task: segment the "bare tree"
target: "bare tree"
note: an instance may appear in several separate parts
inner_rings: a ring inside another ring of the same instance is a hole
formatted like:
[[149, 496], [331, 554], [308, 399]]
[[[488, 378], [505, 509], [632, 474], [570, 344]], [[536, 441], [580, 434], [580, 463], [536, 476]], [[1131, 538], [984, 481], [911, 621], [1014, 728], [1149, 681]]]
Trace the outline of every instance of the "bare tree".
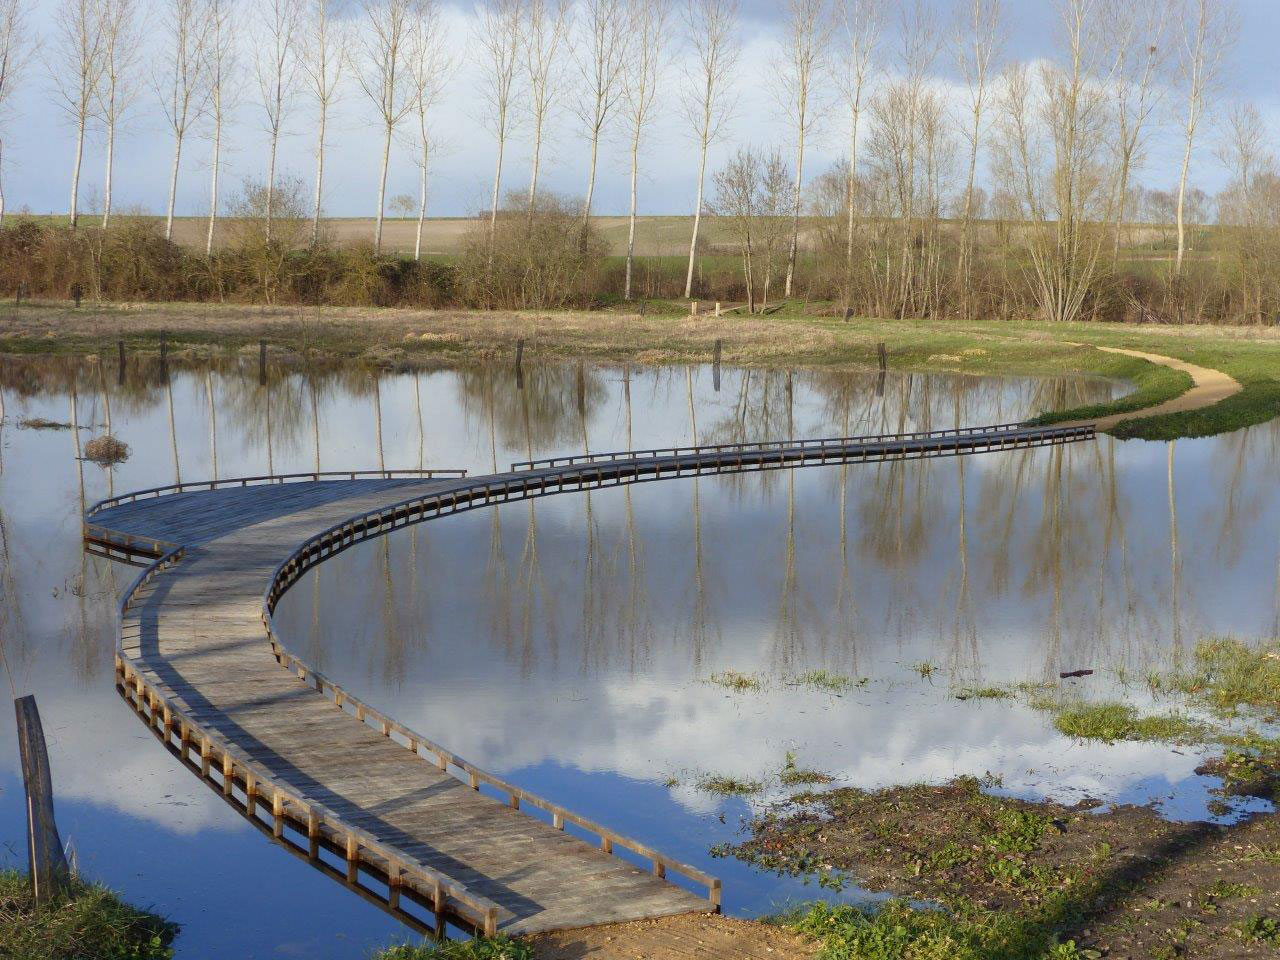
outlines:
[[[7, 119], [9, 106], [14, 90], [34, 48], [34, 44], [28, 31], [27, 12], [22, 0], [0, 0], [0, 122]], [[0, 227], [2, 227], [5, 209], [3, 187], [0, 178]], [[0, 156], [0, 169], [2, 169], [2, 156]]]
[[414, 26], [409, 67], [411, 76], [413, 109], [417, 122], [418, 163], [420, 176], [414, 254], [415, 261], [420, 260], [424, 225], [427, 213], [429, 164], [434, 143], [431, 125], [434, 109], [452, 72], [453, 62], [445, 48], [440, 12], [435, 0], [420, 0]]
[[522, 39], [523, 0], [481, 0], [478, 18], [478, 37], [480, 65], [483, 71], [482, 92], [488, 106], [488, 118], [496, 139], [496, 157], [491, 202], [488, 242], [491, 252], [495, 235], [505, 152], [512, 124], [511, 110]]
[[220, 178], [223, 132], [229, 113], [233, 110], [237, 89], [236, 81], [237, 63], [235, 41], [234, 0], [206, 0], [206, 60], [208, 91], [208, 111], [211, 122], [210, 202], [206, 234], [206, 258], [213, 253], [220, 198]]
[[628, 51], [628, 41], [632, 26], [628, 23], [625, 0], [583, 0], [583, 10], [580, 22], [581, 36], [577, 45], [577, 63], [584, 82], [575, 109], [583, 125], [590, 144], [589, 170], [583, 210], [584, 225], [591, 215], [597, 172], [599, 146], [602, 134], [621, 96], [623, 75]]
[[58, 42], [50, 66], [59, 103], [73, 123], [76, 132], [72, 171], [69, 211], [70, 226], [74, 230], [78, 224], [79, 185], [83, 158], [84, 144], [95, 104], [96, 93], [103, 68], [103, 49], [102, 9], [97, 0], [63, 0], [55, 15]]
[[375, 249], [381, 251], [386, 185], [392, 139], [396, 129], [413, 107], [412, 91], [405, 59], [409, 55], [412, 36], [414, 0], [361, 0], [365, 18], [364, 31], [354, 46], [357, 52], [353, 71], [358, 85], [377, 110], [384, 134], [379, 180], [374, 238]]
[[1182, 0], [1179, 21], [1181, 32], [1180, 68], [1186, 99], [1186, 111], [1182, 125], [1184, 149], [1179, 181], [1177, 211], [1177, 250], [1175, 273], [1181, 275], [1186, 246], [1185, 214], [1188, 175], [1198, 129], [1209, 97], [1215, 91], [1223, 63], [1235, 40], [1238, 32], [1236, 9], [1232, 0]]
[[324, 165], [327, 125], [330, 110], [336, 102], [344, 62], [343, 53], [350, 41], [350, 32], [342, 16], [346, 11], [346, 0], [308, 0], [303, 19], [304, 28], [299, 63], [307, 93], [315, 104], [317, 125], [315, 183], [310, 243], [314, 247], [319, 241], [320, 219], [323, 200]]
[[266, 119], [266, 128], [269, 138], [269, 153], [266, 184], [265, 232], [267, 241], [271, 242], [278, 147], [287, 114], [297, 90], [299, 74], [298, 45], [304, 10], [303, 0], [264, 0], [261, 15], [262, 19], [255, 45], [255, 71]]
[[798, 245], [799, 225], [803, 194], [804, 159], [807, 140], [814, 128], [819, 115], [818, 87], [825, 64], [830, 31], [826, 10], [826, 0], [787, 0], [787, 17], [781, 57], [777, 72], [778, 95], [787, 118], [796, 135], [796, 157], [792, 212], [792, 225], [786, 269], [785, 296], [791, 297]]
[[732, 104], [727, 97], [730, 77], [740, 51], [737, 34], [739, 0], [687, 0], [684, 17], [693, 52], [693, 64], [688, 73], [683, 107], [699, 148], [699, 159], [695, 207], [685, 288], [685, 299], [691, 298], [703, 209], [708, 148], [721, 138], [724, 126], [732, 112]]
[[1114, 76], [1112, 85], [1117, 166], [1113, 255], [1118, 258], [1134, 168], [1140, 162], [1150, 122], [1162, 99], [1164, 87], [1157, 82], [1168, 55], [1166, 46], [1171, 10], [1170, 0], [1112, 0], [1106, 10], [1107, 32], [1116, 46]]
[[667, 46], [671, 6], [669, 0], [629, 0], [627, 18], [633, 34], [622, 83], [623, 105], [629, 129], [631, 170], [630, 181], [630, 207], [624, 293], [625, 300], [631, 300], [638, 200], [639, 156], [643, 134], [653, 118], [653, 112], [661, 78], [667, 64]]
[[174, 152], [166, 213], [165, 239], [172, 240], [174, 212], [182, 152], [186, 136], [192, 126], [202, 115], [207, 105], [206, 47], [207, 27], [203, 0], [169, 0], [163, 12], [165, 39], [164, 61], [156, 83], [166, 120], [174, 135]]
[[741, 258], [748, 312], [754, 314], [756, 302], [755, 274], [759, 224], [762, 206], [763, 161], [755, 151], [739, 149], [726, 165], [713, 175], [714, 198], [710, 208], [714, 214], [725, 221], [727, 232], [738, 249]]
[[109, 226], [112, 209], [112, 189], [116, 134], [122, 119], [138, 94], [136, 71], [141, 41], [136, 0], [101, 0], [99, 20], [102, 37], [102, 58], [100, 82], [95, 91], [98, 114], [103, 124], [106, 136], [102, 225], [104, 229]]
[[537, 193], [545, 126], [563, 92], [565, 77], [563, 66], [572, 25], [572, 0], [526, 0], [522, 36], [522, 62], [528, 97], [529, 118], [532, 130], [531, 167], [528, 200], [528, 215], [532, 219]]
[[974, 196], [978, 159], [990, 104], [992, 76], [1003, 42], [1002, 9], [1001, 0], [969, 0], [956, 32], [955, 45], [956, 63], [965, 82], [966, 121], [962, 126], [962, 132], [968, 146], [967, 168], [963, 201], [960, 265], [960, 282], [962, 306], [965, 319], [969, 319], [972, 305], [972, 277]]
[[846, 238], [846, 271], [852, 268], [854, 248], [855, 214], [857, 188], [859, 131], [870, 75], [874, 65], [884, 16], [883, 0], [838, 0], [839, 25], [841, 29], [841, 54], [836, 60], [836, 81], [849, 111], [850, 137], [845, 199], [847, 223]]

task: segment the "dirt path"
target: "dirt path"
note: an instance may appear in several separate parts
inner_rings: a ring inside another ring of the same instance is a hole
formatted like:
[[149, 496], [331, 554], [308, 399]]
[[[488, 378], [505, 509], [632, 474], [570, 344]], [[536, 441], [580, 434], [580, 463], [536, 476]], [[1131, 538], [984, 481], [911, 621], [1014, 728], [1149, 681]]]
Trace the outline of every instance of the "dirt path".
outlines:
[[760, 923], [710, 915], [687, 915], [676, 917], [588, 928], [538, 936], [530, 940], [538, 960], [689, 960], [800, 960], [815, 955], [816, 947], [779, 928]]
[[[1177, 397], [1155, 406], [1102, 418], [1095, 421], [1079, 421], [1065, 426], [1093, 422], [1099, 430], [1106, 430], [1123, 421], [1202, 409], [1240, 392], [1243, 388], [1241, 384], [1228, 374], [1163, 355], [1128, 349], [1100, 346], [1094, 346], [1100, 351], [1133, 357], [1187, 373], [1193, 380], [1193, 387]], [[1086, 345], [1067, 341], [1071, 346], [1082, 346]]]

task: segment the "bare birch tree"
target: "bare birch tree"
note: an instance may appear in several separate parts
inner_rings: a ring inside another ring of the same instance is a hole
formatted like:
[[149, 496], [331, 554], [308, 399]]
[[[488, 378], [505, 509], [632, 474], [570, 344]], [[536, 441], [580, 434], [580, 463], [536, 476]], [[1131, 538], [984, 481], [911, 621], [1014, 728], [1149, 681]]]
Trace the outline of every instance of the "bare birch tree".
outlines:
[[633, 272], [638, 201], [639, 160], [642, 138], [653, 117], [655, 103], [663, 73], [667, 65], [668, 37], [671, 9], [670, 0], [629, 0], [627, 17], [632, 33], [629, 52], [622, 82], [622, 96], [630, 143], [630, 205], [624, 291], [624, 299], [632, 300]]
[[206, 49], [207, 33], [203, 0], [169, 0], [163, 12], [165, 40], [164, 60], [156, 84], [167, 123], [174, 136], [174, 151], [166, 212], [165, 239], [172, 240], [175, 203], [183, 147], [190, 128], [203, 114], [207, 105]]
[[1171, 0], [1112, 0], [1105, 9], [1106, 31], [1115, 47], [1115, 67], [1112, 85], [1117, 169], [1114, 217], [1113, 260], [1119, 256], [1125, 219], [1129, 209], [1129, 195], [1133, 171], [1140, 164], [1151, 122], [1165, 92], [1165, 85], [1159, 82], [1169, 54], [1167, 45], [1172, 9]]
[[563, 92], [565, 81], [563, 62], [568, 52], [569, 34], [572, 27], [572, 5], [570, 0], [526, 0], [524, 11], [524, 24], [521, 37], [522, 66], [527, 90], [529, 119], [532, 130], [531, 165], [528, 198], [528, 216], [532, 219], [536, 201], [546, 123], [552, 115]]
[[837, 0], [840, 34], [839, 55], [834, 61], [837, 85], [849, 111], [849, 151], [845, 198], [846, 214], [846, 271], [851, 270], [853, 262], [857, 190], [859, 131], [883, 23], [884, 0]]
[[255, 72], [264, 111], [269, 142], [269, 151], [266, 184], [265, 234], [267, 242], [271, 241], [274, 209], [277, 156], [286, 116], [296, 95], [299, 77], [299, 61], [298, 50], [305, 0], [263, 0], [259, 30], [255, 45]]
[[787, 119], [795, 134], [796, 142], [791, 232], [787, 260], [784, 297], [791, 297], [797, 255], [800, 217], [803, 198], [804, 159], [807, 142], [816, 125], [820, 110], [818, 86], [824, 70], [830, 31], [825, 0], [787, 0], [787, 18], [781, 56], [777, 72], [778, 96]]
[[1196, 138], [1209, 98], [1216, 89], [1223, 63], [1235, 40], [1238, 32], [1236, 9], [1232, 0], [1182, 0], [1179, 19], [1181, 35], [1179, 66], [1186, 99], [1182, 128], [1184, 148], [1179, 181], [1176, 215], [1177, 229], [1177, 248], [1175, 274], [1181, 275], [1186, 247], [1186, 199], [1188, 176]]
[[968, 147], [967, 166], [962, 213], [962, 231], [959, 269], [963, 318], [970, 319], [972, 300], [973, 217], [975, 184], [982, 137], [988, 121], [993, 74], [1003, 43], [1002, 7], [1001, 0], [968, 0], [956, 32], [955, 51], [957, 66], [965, 84], [964, 103], [966, 118], [961, 130]]
[[206, 257], [211, 256], [214, 248], [220, 197], [220, 181], [223, 135], [228, 116], [234, 108], [237, 92], [237, 62], [235, 42], [235, 0], [206, 0], [206, 57], [208, 92], [208, 110], [211, 126], [209, 133], [211, 144], [210, 167], [210, 196], [205, 248]]
[[581, 35], [577, 44], [576, 61], [584, 82], [575, 109], [584, 127], [590, 146], [588, 177], [583, 208], [584, 227], [592, 213], [600, 140], [621, 96], [623, 75], [628, 51], [628, 41], [632, 26], [628, 23], [625, 0], [584, 0], [580, 25]]
[[699, 150], [699, 158], [695, 206], [684, 297], [691, 299], [704, 201], [707, 157], [710, 146], [720, 139], [733, 108], [728, 96], [730, 81], [740, 50], [737, 33], [739, 5], [737, 0], [688, 0], [683, 16], [692, 48], [692, 64], [687, 75], [683, 107]]
[[374, 234], [375, 250], [381, 251], [387, 177], [392, 139], [396, 129], [414, 105], [406, 62], [412, 38], [414, 0], [362, 0], [365, 27], [354, 47], [357, 53], [353, 72], [358, 85], [376, 108], [384, 135], [377, 199], [377, 212]]
[[[22, 0], [0, 0], [0, 124], [8, 118], [10, 105], [14, 90], [34, 49], [34, 43], [29, 32], [26, 9]], [[2, 177], [0, 177], [0, 227], [3, 226], [5, 209]], [[0, 174], [2, 170], [3, 156], [0, 152]], [[0, 137], [0, 151], [4, 145]]]
[[138, 94], [138, 79], [136, 75], [141, 39], [137, 0], [102, 0], [99, 17], [102, 40], [102, 60], [100, 82], [95, 90], [97, 112], [105, 130], [105, 158], [102, 225], [105, 230], [109, 225], [112, 209], [115, 146], [118, 128]]
[[342, 16], [348, 7], [344, 0], [308, 0], [304, 13], [304, 29], [299, 60], [303, 83], [316, 111], [315, 180], [310, 243], [313, 247], [318, 244], [323, 197], [324, 167], [327, 127], [330, 111], [337, 100], [344, 62], [344, 52], [351, 39], [346, 20]]
[[452, 70], [453, 62], [445, 47], [445, 38], [439, 8], [434, 0], [420, 0], [414, 25], [409, 68], [411, 77], [413, 112], [417, 122], [416, 126], [419, 175], [419, 194], [414, 252], [415, 262], [421, 259], [423, 230], [427, 213], [429, 165], [434, 144], [433, 118], [435, 106], [438, 102]]
[[67, 114], [75, 128], [75, 143], [72, 168], [69, 210], [70, 227], [77, 228], [79, 191], [85, 141], [89, 122], [93, 114], [97, 90], [103, 67], [102, 6], [95, 0], [63, 0], [55, 14], [57, 42], [49, 65], [52, 75], [59, 105]]
[[512, 106], [522, 39], [523, 0], [481, 0], [477, 23], [480, 67], [483, 71], [482, 94], [487, 103], [487, 117], [496, 140], [496, 156], [491, 201], [488, 246], [492, 257], [506, 148], [512, 125]]

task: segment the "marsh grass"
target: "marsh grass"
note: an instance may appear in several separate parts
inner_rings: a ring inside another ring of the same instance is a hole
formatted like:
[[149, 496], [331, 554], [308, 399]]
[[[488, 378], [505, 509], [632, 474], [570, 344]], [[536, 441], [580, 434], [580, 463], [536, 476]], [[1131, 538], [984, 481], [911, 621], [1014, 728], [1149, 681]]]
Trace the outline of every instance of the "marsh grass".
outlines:
[[984, 686], [982, 687], [963, 687], [955, 689], [954, 696], [960, 700], [999, 700], [1012, 699], [1015, 695], [1014, 691], [1006, 687], [994, 686]]
[[919, 675], [922, 680], [931, 680], [934, 674], [939, 671], [938, 665], [930, 661], [922, 660], [910, 665], [909, 669], [913, 672]]
[[108, 466], [121, 463], [128, 459], [130, 452], [128, 444], [109, 434], [104, 434], [90, 440], [84, 447], [84, 458], [97, 463]]
[[156, 915], [130, 906], [102, 886], [75, 882], [69, 894], [53, 903], [37, 908], [31, 899], [27, 876], [19, 870], [1, 870], [0, 875], [0, 956], [10, 960], [169, 960], [173, 955], [171, 944], [178, 931], [178, 927]]
[[860, 678], [856, 681], [851, 677], [830, 672], [824, 669], [809, 671], [793, 679], [795, 684], [833, 694], [841, 694], [856, 686], [863, 686], [868, 682], [868, 678]]
[[760, 781], [749, 779], [743, 779], [727, 776], [705, 775], [698, 778], [695, 783], [696, 788], [704, 792], [729, 797], [739, 797], [755, 795], [763, 791], [763, 785]]
[[798, 766], [794, 753], [787, 752], [784, 765], [779, 777], [780, 782], [785, 786], [809, 786], [827, 784], [833, 782], [834, 778], [821, 772], [802, 768]]
[[707, 682], [737, 692], [757, 692], [763, 689], [764, 683], [760, 677], [731, 670], [713, 674], [709, 677]]
[[1131, 705], [1115, 702], [1081, 704], [1056, 704], [1052, 707], [1054, 727], [1064, 735], [1082, 740], [1095, 740], [1107, 743], [1130, 741], [1193, 743], [1205, 741], [1208, 732], [1203, 724], [1177, 714], [1141, 715]]
[[72, 425], [69, 423], [56, 421], [40, 417], [26, 418], [18, 421], [18, 426], [20, 429], [43, 430], [70, 430]]
[[1213, 637], [1197, 643], [1189, 669], [1149, 678], [1149, 685], [1160, 691], [1181, 693], [1203, 704], [1221, 716], [1234, 717], [1244, 708], [1273, 711], [1280, 708], [1280, 642], [1254, 646], [1232, 637]]
[[465, 941], [447, 941], [437, 944], [397, 944], [385, 948], [374, 955], [373, 960], [533, 960], [534, 952], [528, 944], [502, 936], [494, 938], [477, 938]]

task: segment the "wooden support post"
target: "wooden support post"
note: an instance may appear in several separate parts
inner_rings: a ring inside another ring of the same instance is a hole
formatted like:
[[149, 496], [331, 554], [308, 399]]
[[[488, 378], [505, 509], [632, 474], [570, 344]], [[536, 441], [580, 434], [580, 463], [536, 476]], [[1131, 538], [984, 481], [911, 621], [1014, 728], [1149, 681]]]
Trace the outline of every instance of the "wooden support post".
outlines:
[[709, 892], [709, 899], [713, 906], [713, 912], [717, 914], [721, 913], [722, 903], [722, 886], [720, 878], [713, 878], [710, 885]]
[[432, 905], [435, 923], [435, 933], [437, 940], [443, 939], [445, 931], [445, 899], [443, 889], [439, 879], [434, 879], [432, 886]]
[[259, 384], [265, 386], [267, 382], [267, 345], [265, 340], [260, 340], [259, 361]]
[[347, 882], [355, 884], [358, 878], [358, 865], [359, 843], [354, 835], [348, 834], [346, 842], [346, 859], [347, 865], [346, 870]]
[[699, 302], [695, 300], [691, 302], [691, 316], [697, 316], [698, 312]]
[[308, 854], [309, 859], [315, 861], [319, 855], [319, 826], [318, 819], [314, 811], [309, 808], [307, 818]]
[[722, 315], [721, 302], [716, 300], [715, 305], [715, 315], [718, 319]]
[[524, 338], [517, 341], [515, 366], [516, 380], [517, 390], [524, 390], [524, 382], [522, 366], [522, 362], [525, 344]]
[[284, 811], [283, 796], [278, 789], [273, 792], [272, 804], [273, 824], [273, 834], [277, 839], [283, 837], [283, 819]]
[[246, 798], [246, 816], [250, 818], [254, 817], [256, 812], [257, 794], [257, 786], [256, 779], [253, 773], [246, 769], [244, 774]]
[[607, 837], [601, 837], [600, 850], [606, 854], [612, 854], [613, 847], [611, 838]]
[[653, 861], [653, 873], [655, 877], [662, 879], [666, 877], [666, 869], [665, 864], [657, 860]]
[[390, 910], [399, 910], [403, 869], [398, 863], [392, 862], [388, 866], [388, 903]]
[[20, 757], [27, 803], [27, 831], [30, 881], [33, 896], [37, 904], [47, 903], [66, 889], [70, 882], [71, 873], [55, 822], [51, 776], [47, 750], [36, 702], [32, 695], [15, 699]]

